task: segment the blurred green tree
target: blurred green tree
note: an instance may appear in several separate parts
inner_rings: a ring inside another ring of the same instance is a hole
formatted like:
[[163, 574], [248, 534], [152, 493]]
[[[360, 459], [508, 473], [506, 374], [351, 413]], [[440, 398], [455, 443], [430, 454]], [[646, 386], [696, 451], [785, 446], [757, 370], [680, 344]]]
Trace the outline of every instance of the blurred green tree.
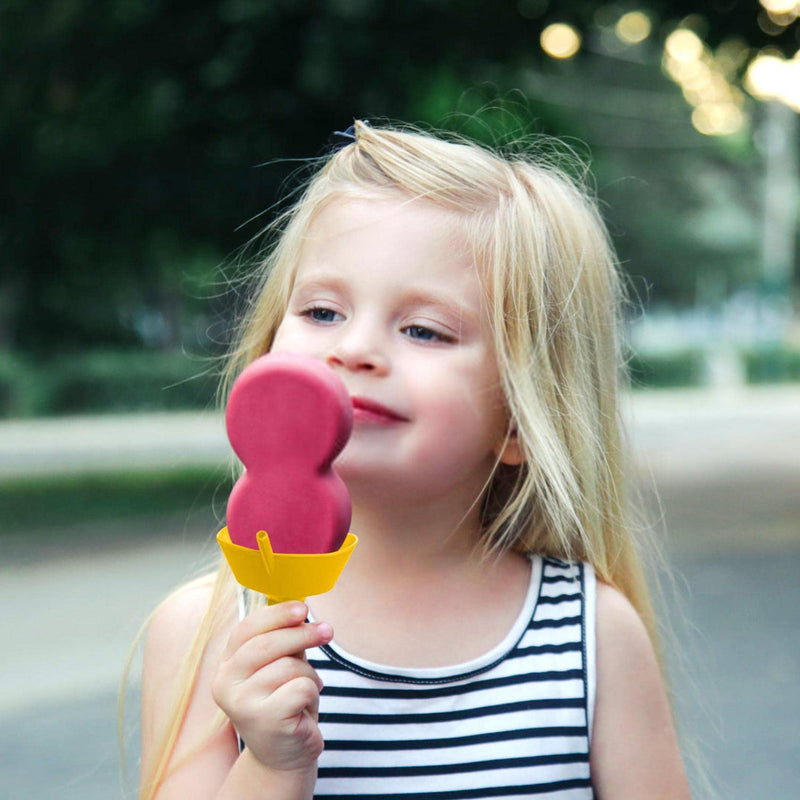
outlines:
[[[539, 34], [554, 19], [573, 22], [590, 39], [596, 27], [597, 4], [584, 2], [441, 0], [168, 0], [5, 0], [0, 7], [0, 239], [4, 264], [0, 274], [0, 346], [44, 353], [96, 344], [174, 346], [198, 337], [190, 317], [208, 307], [207, 287], [220, 260], [263, 226], [263, 215], [300, 159], [321, 153], [329, 130], [346, 126], [353, 117], [394, 118], [444, 125], [490, 139], [525, 131], [553, 133], [585, 141], [594, 152], [601, 193], [614, 203], [609, 216], [618, 229], [623, 257], [658, 283], [665, 297], [684, 299], [692, 294], [685, 271], [663, 257], [669, 251], [684, 265], [719, 260], [730, 273], [730, 264], [693, 229], [696, 209], [707, 208], [706, 188], [693, 179], [709, 154], [733, 174], [751, 157], [746, 141], [732, 154], [692, 131], [679, 91], [662, 77], [657, 57], [634, 59], [622, 79], [618, 61], [591, 52], [568, 63], [552, 63], [540, 53]], [[758, 26], [751, 4], [741, 2], [673, 3], [645, 2], [662, 35], [669, 20], [700, 11], [705, 17], [709, 42], [738, 35], [757, 47], [767, 41], [791, 51], [793, 27], [771, 38]], [[618, 175], [645, 174], [665, 189], [656, 202], [643, 184], [637, 192], [619, 192]]]

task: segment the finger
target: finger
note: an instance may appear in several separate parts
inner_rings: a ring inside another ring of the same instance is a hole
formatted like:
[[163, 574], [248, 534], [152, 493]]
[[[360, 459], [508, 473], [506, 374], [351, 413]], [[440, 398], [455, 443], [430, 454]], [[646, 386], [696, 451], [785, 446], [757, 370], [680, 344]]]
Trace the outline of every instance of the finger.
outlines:
[[307, 678], [313, 681], [317, 688], [318, 692], [322, 690], [324, 684], [316, 671], [306, 660], [295, 657], [285, 657], [276, 661], [254, 673], [246, 683], [245, 687], [254, 689], [265, 695], [272, 695], [282, 686], [298, 678]]
[[287, 722], [296, 718], [307, 712], [315, 720], [317, 716], [319, 703], [319, 689], [314, 681], [306, 677], [299, 677], [278, 688], [270, 697], [270, 704], [276, 717], [280, 720]]
[[246, 642], [256, 636], [278, 629], [299, 625], [307, 618], [308, 610], [305, 604], [296, 602], [287, 602], [258, 609], [246, 617], [232, 629], [222, 658], [229, 658]]
[[327, 644], [332, 639], [332, 630], [327, 623], [305, 623], [295, 627], [279, 629], [255, 636], [245, 642], [227, 661], [231, 680], [244, 681], [251, 677], [254, 673], [280, 659], [292, 657], [305, 661], [305, 653], [307, 649]]

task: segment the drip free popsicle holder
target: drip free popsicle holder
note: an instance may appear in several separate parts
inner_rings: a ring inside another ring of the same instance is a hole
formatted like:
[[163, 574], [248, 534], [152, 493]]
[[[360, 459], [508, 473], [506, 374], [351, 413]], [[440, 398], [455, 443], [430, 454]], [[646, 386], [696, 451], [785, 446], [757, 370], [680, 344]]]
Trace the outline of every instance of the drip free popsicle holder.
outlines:
[[347, 535], [344, 543], [336, 552], [320, 554], [281, 554], [273, 552], [267, 533], [262, 530], [258, 535], [259, 550], [255, 550], [232, 543], [226, 526], [217, 534], [217, 541], [238, 583], [254, 591], [266, 595], [270, 604], [291, 600], [305, 601], [306, 597], [324, 593], [333, 588], [358, 541], [356, 536], [351, 533]]
[[226, 411], [226, 425], [231, 444], [246, 468], [229, 496], [226, 525], [216, 537], [238, 583], [267, 596], [270, 603], [324, 593], [333, 587], [358, 540], [348, 531], [352, 506], [345, 485], [330, 466], [349, 438], [352, 428], [352, 405], [346, 389], [336, 374], [322, 362], [309, 357], [282, 353], [265, 355], [248, 365], [234, 384]]

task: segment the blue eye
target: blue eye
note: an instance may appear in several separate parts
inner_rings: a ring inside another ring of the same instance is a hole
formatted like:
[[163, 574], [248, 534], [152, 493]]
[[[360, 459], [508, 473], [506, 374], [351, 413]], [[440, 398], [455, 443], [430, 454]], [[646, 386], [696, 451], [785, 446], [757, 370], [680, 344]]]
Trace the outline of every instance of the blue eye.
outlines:
[[304, 314], [316, 322], [325, 323], [329, 323], [336, 322], [341, 315], [332, 309], [321, 307], [315, 307], [307, 310]]
[[407, 328], [406, 329], [407, 334], [412, 338], [428, 341], [433, 340], [437, 338], [435, 333], [429, 329], [418, 325], [414, 325]]
[[403, 329], [406, 334], [411, 338], [419, 341], [428, 342], [453, 342], [452, 337], [447, 336], [422, 325], [410, 325]]

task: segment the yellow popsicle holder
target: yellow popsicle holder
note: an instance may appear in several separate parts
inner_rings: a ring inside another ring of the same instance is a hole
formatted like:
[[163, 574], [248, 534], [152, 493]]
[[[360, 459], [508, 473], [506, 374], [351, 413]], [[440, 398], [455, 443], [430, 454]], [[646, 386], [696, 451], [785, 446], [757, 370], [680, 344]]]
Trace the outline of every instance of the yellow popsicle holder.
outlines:
[[358, 541], [354, 534], [348, 533], [340, 549], [332, 553], [308, 554], [274, 553], [268, 535], [264, 530], [257, 533], [258, 550], [235, 544], [231, 540], [226, 526], [217, 535], [217, 541], [238, 583], [247, 588], [267, 596], [269, 605], [289, 600], [305, 601], [306, 597], [324, 593], [333, 588]]

